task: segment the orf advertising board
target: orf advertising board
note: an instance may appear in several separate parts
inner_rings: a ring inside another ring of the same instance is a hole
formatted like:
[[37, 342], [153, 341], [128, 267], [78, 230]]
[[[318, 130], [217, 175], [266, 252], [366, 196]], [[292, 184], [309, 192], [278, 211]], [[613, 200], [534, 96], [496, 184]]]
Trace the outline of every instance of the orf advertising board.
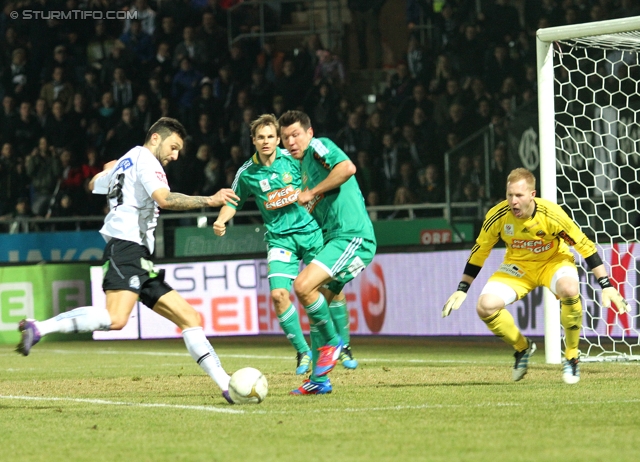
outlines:
[[[167, 264], [157, 265], [157, 269], [165, 270], [165, 281], [181, 294], [199, 313], [206, 336], [259, 334], [256, 302], [258, 281], [255, 260], [240, 260], [236, 261], [178, 264]], [[94, 332], [94, 339], [144, 339], [181, 337], [180, 330], [171, 322], [160, 316], [139, 302], [133, 311], [126, 327], [122, 331]], [[95, 267], [91, 269], [92, 292], [92, 303], [97, 306], [105, 306], [105, 296], [101, 288], [102, 280], [102, 268]]]

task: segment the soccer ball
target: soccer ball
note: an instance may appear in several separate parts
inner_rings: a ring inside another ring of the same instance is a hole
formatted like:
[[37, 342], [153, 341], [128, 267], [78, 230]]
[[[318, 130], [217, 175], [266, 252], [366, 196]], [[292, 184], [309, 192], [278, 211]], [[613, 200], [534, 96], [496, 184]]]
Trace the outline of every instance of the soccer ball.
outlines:
[[232, 374], [229, 385], [229, 394], [234, 403], [239, 404], [259, 404], [266, 398], [268, 391], [268, 383], [266, 377], [257, 369], [250, 367], [245, 367]]

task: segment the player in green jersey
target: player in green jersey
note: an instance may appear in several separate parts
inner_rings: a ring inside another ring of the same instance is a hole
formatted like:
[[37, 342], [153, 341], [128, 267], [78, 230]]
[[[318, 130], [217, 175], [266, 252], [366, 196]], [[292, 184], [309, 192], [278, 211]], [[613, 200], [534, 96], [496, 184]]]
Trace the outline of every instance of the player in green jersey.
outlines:
[[[323, 232], [324, 244], [311, 263], [298, 275], [293, 285], [295, 293], [307, 311], [324, 308], [343, 288], [345, 284], [357, 276], [373, 259], [377, 246], [372, 224], [365, 207], [364, 199], [354, 176], [356, 168], [344, 152], [327, 138], [314, 138], [309, 116], [301, 111], [288, 111], [279, 118], [280, 134], [284, 146], [294, 158], [300, 160], [302, 190], [298, 195], [298, 203], [306, 208], [317, 221]], [[340, 339], [338, 343], [329, 342], [321, 351], [318, 361], [319, 377], [332, 369], [340, 352], [342, 342], [348, 343], [348, 339]], [[313, 377], [291, 394], [320, 394], [332, 386], [327, 382], [314, 381]], [[330, 290], [321, 292], [323, 286]]]
[[[268, 277], [273, 305], [280, 324], [288, 339], [297, 351], [297, 374], [303, 374], [308, 371], [312, 361], [312, 354], [301, 329], [297, 311], [289, 299], [292, 284], [299, 271], [300, 260], [308, 264], [323, 245], [322, 233], [313, 217], [302, 207], [297, 204], [297, 197], [300, 190], [300, 179], [299, 162], [278, 147], [279, 141], [277, 121], [274, 115], [264, 114], [251, 124], [252, 139], [257, 151], [239, 170], [231, 187], [241, 199], [237, 206], [230, 203], [223, 207], [213, 226], [216, 235], [223, 236], [226, 231], [226, 224], [243, 205], [250, 195], [254, 196], [268, 231], [265, 237], [268, 249]], [[344, 367], [351, 369], [357, 367], [357, 362], [350, 355], [343, 360]], [[342, 296], [336, 303], [346, 311], [346, 305]], [[325, 344], [320, 337], [314, 342], [312, 337], [312, 344]]]

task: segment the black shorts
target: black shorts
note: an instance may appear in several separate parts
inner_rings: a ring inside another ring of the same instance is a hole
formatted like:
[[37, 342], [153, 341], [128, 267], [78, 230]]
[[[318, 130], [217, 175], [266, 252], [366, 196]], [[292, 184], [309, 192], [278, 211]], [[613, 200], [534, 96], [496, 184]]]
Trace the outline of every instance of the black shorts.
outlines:
[[103, 256], [103, 290], [128, 290], [138, 294], [141, 302], [152, 309], [160, 297], [173, 290], [164, 280], [164, 270], [157, 270], [151, 261], [149, 250], [144, 246], [133, 242], [112, 238], [106, 245]]

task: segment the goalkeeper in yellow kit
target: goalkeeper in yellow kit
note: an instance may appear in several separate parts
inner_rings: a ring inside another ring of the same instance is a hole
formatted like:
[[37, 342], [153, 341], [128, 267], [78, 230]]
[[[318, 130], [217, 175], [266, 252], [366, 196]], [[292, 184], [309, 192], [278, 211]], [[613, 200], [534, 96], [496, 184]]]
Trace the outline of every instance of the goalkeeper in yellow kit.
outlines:
[[520, 381], [527, 373], [529, 357], [536, 351], [535, 343], [523, 336], [505, 306], [522, 298], [537, 286], [544, 286], [550, 289], [561, 302], [561, 322], [565, 332], [565, 358], [563, 362], [563, 379], [566, 383], [575, 384], [580, 380], [578, 346], [582, 321], [582, 305], [580, 299], [577, 268], [569, 246], [573, 246], [584, 259], [602, 288], [602, 304], [609, 308], [613, 302], [620, 313], [629, 311], [630, 307], [610, 282], [605, 268], [593, 242], [581, 231], [573, 220], [555, 203], [536, 197], [534, 174], [522, 167], [511, 171], [507, 179], [506, 192], [507, 199], [489, 210], [466, 265], [458, 288], [443, 307], [442, 316], [446, 317], [454, 310], [458, 309], [467, 296], [467, 290], [481, 269], [493, 246], [501, 239], [505, 242], [507, 250], [504, 261], [484, 286], [476, 306], [477, 313], [491, 331], [515, 349], [515, 364], [511, 375], [514, 381]]

